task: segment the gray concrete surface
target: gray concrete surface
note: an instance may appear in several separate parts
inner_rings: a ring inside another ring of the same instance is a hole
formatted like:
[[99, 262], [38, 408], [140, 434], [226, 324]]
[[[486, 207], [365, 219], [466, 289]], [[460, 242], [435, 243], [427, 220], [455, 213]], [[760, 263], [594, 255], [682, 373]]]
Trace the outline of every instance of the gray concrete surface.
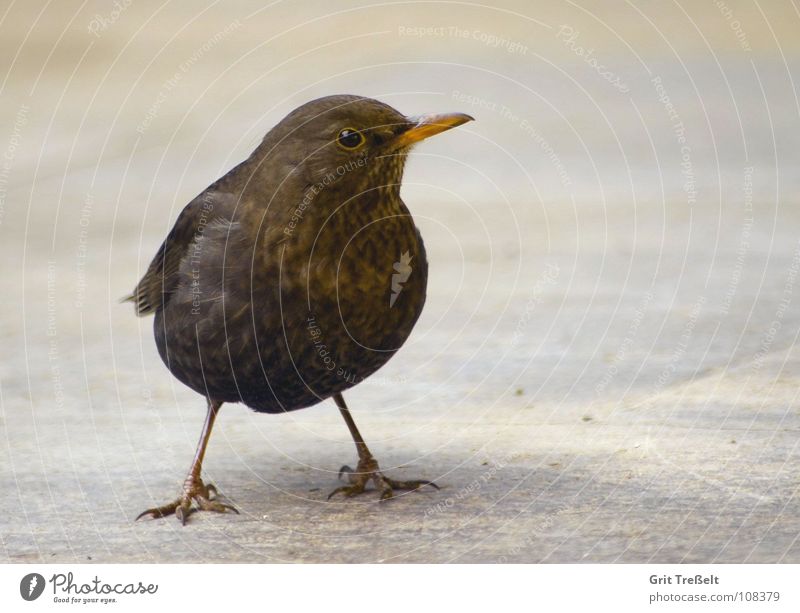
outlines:
[[[709, 5], [508, 3], [491, 8], [465, 4], [341, 5], [308, 2], [302, 12], [283, 3], [258, 11], [245, 3], [209, 4], [195, 10], [136, 1], [115, 17], [106, 3], [13, 4], [0, 23], [3, 117], [0, 139], [0, 259], [4, 276], [0, 321], [0, 562], [800, 562], [798, 480], [800, 354], [798, 165], [800, 110], [796, 97], [800, 19], [794, 4], [729, 2], [732, 17]], [[372, 496], [325, 502], [340, 465], [354, 461], [352, 442], [332, 402], [285, 416], [257, 415], [238, 405], [224, 407], [209, 448], [205, 475], [241, 510], [241, 516], [195, 515], [185, 528], [173, 520], [132, 522], [138, 511], [173, 497], [189, 463], [205, 412], [203, 400], [172, 379], [156, 354], [150, 325], [116, 300], [133, 286], [183, 204], [250, 150], [264, 131], [299, 102], [331, 92], [358, 92], [382, 98], [408, 113], [451, 109], [472, 112], [479, 121], [421, 148], [409, 164], [403, 195], [422, 227], [431, 260], [430, 296], [412, 339], [385, 369], [347, 395], [356, 420], [386, 473], [437, 480], [443, 490], [403, 495], [385, 505]], [[400, 27], [456, 25], [468, 34], [411, 35]], [[575, 50], [582, 45], [629, 88], [623, 92]], [[482, 32], [508, 40], [496, 48], [479, 39]]]

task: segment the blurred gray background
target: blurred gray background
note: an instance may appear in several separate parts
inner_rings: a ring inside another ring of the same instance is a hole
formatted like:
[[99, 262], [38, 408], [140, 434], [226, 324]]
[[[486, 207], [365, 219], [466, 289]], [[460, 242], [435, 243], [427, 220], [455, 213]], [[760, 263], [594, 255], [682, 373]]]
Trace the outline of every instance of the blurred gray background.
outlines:
[[[800, 287], [800, 172], [800, 12], [797, 1], [627, 2], [281, 2], [29, 1], [0, 3], [0, 255], [4, 279], [0, 317], [0, 562], [168, 561], [800, 562], [798, 480]], [[284, 416], [257, 415], [235, 404], [222, 410], [205, 463], [205, 474], [242, 511], [242, 516], [195, 515], [184, 529], [173, 519], [132, 523], [142, 509], [172, 499], [188, 467], [205, 412], [204, 400], [173, 379], [157, 356], [149, 319], [139, 319], [117, 299], [131, 290], [185, 203], [250, 152], [266, 131], [299, 104], [333, 92], [374, 96], [409, 114], [463, 110], [477, 121], [419, 146], [407, 166], [403, 195], [427, 241], [431, 270], [427, 307], [410, 341], [385, 368], [347, 395], [356, 420], [386, 473], [437, 480], [442, 492], [413, 493], [381, 505], [374, 494], [326, 503], [340, 465], [356, 459], [351, 440], [332, 402]]]

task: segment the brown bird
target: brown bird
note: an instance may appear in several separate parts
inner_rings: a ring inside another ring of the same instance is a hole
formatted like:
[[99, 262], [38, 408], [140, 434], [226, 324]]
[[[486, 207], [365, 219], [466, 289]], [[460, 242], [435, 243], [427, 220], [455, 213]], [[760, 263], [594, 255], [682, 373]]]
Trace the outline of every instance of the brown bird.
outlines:
[[144, 511], [139, 516], [163, 517], [174, 513], [183, 524], [194, 510], [239, 511], [218, 499], [216, 487], [201, 480], [201, 466], [214, 422], [222, 403], [240, 402], [259, 412], [278, 413], [304, 408], [333, 396], [354, 440], [358, 455], [357, 469], [342, 468], [350, 483], [332, 491], [350, 496], [362, 493], [370, 479], [379, 490], [381, 499], [391, 498], [394, 490], [412, 490], [435, 483], [426, 480], [396, 481], [384, 475], [358, 431], [341, 393], [366, 378], [386, 363], [405, 342], [422, 311], [426, 296], [427, 262], [422, 238], [399, 194], [408, 149], [421, 140], [473, 119], [461, 112], [409, 118], [377, 100], [344, 94], [316, 99], [294, 110], [268, 133], [250, 157], [207, 188], [184, 208], [129, 300], [134, 302], [138, 316], [155, 313], [154, 330], [159, 353], [173, 375], [207, 399], [208, 411], [196, 453], [179, 497], [169, 504]]

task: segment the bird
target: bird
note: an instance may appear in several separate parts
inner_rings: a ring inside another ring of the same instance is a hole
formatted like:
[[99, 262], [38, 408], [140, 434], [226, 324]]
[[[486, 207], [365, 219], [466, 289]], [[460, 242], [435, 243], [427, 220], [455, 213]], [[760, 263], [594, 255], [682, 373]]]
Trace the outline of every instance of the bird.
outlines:
[[135, 519], [174, 516], [183, 524], [196, 511], [237, 512], [202, 475], [202, 463], [216, 418], [224, 403], [240, 403], [257, 412], [275, 414], [302, 409], [333, 398], [354, 441], [358, 459], [356, 470], [344, 465], [338, 475], [348, 483], [333, 490], [328, 497], [362, 495], [371, 481], [385, 501], [396, 491], [438, 486], [430, 480], [394, 480], [383, 473], [357, 428], [342, 394], [381, 368], [404, 345], [421, 313], [426, 299], [428, 266], [423, 239], [399, 193], [409, 149], [424, 139], [474, 119], [465, 113], [442, 113], [408, 117], [381, 101], [357, 95], [331, 95], [302, 104], [274, 126], [248, 158], [210, 185], [185, 206], [134, 290], [122, 300], [132, 302], [137, 316], [154, 315], [154, 335], [159, 355], [173, 376], [206, 399], [207, 412], [194, 457], [177, 499], [144, 511]]

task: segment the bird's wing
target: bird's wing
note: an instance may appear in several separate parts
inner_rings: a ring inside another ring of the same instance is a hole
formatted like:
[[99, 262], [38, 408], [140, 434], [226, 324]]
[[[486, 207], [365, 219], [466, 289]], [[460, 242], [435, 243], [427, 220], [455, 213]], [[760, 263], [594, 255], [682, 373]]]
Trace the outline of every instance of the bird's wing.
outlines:
[[164, 306], [178, 286], [180, 265], [184, 258], [188, 255], [193, 244], [202, 237], [208, 224], [231, 221], [235, 211], [237, 199], [233, 194], [208, 189], [190, 202], [183, 210], [150, 264], [147, 271], [131, 294], [122, 299], [134, 303], [137, 316], [143, 316], [155, 312]]

